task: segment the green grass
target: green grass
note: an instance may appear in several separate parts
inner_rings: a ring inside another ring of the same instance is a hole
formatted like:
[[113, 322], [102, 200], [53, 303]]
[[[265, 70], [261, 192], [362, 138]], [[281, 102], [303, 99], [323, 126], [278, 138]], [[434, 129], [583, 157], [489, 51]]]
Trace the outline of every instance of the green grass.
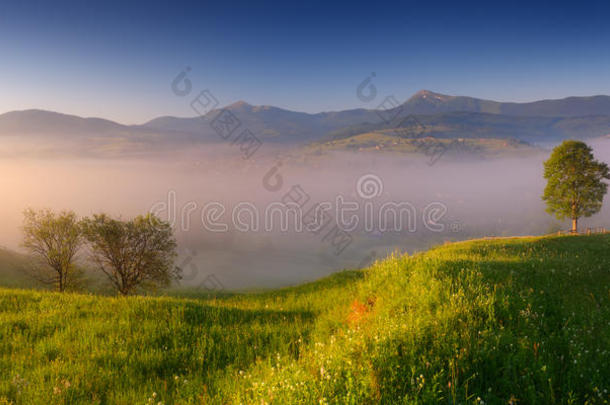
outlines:
[[326, 403], [349, 404], [392, 403], [491, 404], [608, 403], [610, 386], [610, 235], [498, 239], [449, 244], [412, 257], [396, 256], [379, 262], [363, 272], [345, 272], [302, 286], [255, 294], [239, 294], [213, 298], [141, 297], [120, 298], [0, 289], [0, 403], [37, 404], [97, 403], [110, 404], [263, 404]]

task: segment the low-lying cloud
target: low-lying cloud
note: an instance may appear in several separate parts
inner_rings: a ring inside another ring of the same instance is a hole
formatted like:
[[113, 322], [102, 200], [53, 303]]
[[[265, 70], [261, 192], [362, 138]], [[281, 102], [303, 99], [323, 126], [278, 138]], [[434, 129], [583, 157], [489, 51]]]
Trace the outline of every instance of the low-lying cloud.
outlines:
[[[66, 157], [59, 159], [35, 157], [23, 158], [6, 157], [0, 160], [0, 187], [4, 196], [0, 211], [0, 244], [19, 250], [22, 211], [27, 208], [71, 209], [84, 216], [103, 211], [116, 216], [129, 217], [152, 210], [174, 225], [179, 243], [180, 256], [177, 263], [185, 270], [182, 285], [211, 289], [228, 288], [273, 287], [311, 280], [344, 268], [361, 267], [393, 251], [414, 252], [447, 241], [486, 236], [542, 234], [568, 227], [546, 214], [540, 197], [543, 191], [542, 164], [548, 153], [520, 158], [459, 161], [444, 157], [431, 166], [427, 160], [408, 155], [341, 153], [297, 159], [287, 150], [274, 149], [246, 161], [225, 146], [208, 145], [196, 149], [158, 153], [153, 156], [111, 159]], [[332, 219], [323, 229], [311, 228], [311, 214], [320, 203], [330, 203], [328, 214]], [[582, 222], [584, 226], [610, 226], [610, 210], [607, 203], [601, 213]], [[610, 162], [610, 142], [601, 140], [594, 143], [596, 158]], [[281, 214], [281, 203], [293, 208], [303, 216], [300, 229], [293, 218]]]

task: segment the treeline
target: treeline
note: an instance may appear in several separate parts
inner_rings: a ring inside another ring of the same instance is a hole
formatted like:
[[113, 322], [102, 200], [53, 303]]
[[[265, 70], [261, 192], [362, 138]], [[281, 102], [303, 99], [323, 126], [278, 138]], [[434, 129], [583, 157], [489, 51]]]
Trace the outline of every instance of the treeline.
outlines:
[[142, 215], [129, 220], [115, 219], [103, 213], [80, 219], [73, 211], [64, 211], [57, 213], [50, 210], [36, 210], [28, 209], [24, 212], [24, 237], [22, 246], [40, 262], [33, 274], [38, 281], [52, 285], [59, 291], [63, 292], [79, 284], [83, 270], [78, 264], [83, 258], [98, 271], [104, 274], [118, 294], [127, 295], [142, 290], [167, 286], [180, 277], [180, 269], [174, 266], [177, 244], [170, 225], [152, 214]]

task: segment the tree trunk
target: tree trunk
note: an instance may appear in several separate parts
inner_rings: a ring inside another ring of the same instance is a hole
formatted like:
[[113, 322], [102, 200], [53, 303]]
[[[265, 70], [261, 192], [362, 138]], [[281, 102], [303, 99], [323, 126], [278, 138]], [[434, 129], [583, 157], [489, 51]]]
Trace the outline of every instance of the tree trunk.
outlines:
[[578, 218], [572, 218], [572, 226], [571, 233], [573, 234], [577, 234], [578, 232]]

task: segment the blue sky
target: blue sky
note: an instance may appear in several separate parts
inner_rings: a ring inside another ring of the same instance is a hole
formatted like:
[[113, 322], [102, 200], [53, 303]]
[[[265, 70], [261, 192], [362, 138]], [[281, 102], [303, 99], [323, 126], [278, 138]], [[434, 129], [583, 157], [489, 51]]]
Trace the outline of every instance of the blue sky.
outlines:
[[[610, 24], [606, 23], [609, 7], [602, 1], [565, 4], [557, 2], [505, 2], [497, 4], [490, 2], [351, 2], [347, 3], [305, 2], [299, 3], [179, 2], [172, 4], [149, 2], [106, 1], [96, 5], [74, 1], [23, 1], [0, 2], [0, 113], [18, 109], [39, 108], [86, 116], [98, 116], [126, 123], [140, 123], [160, 115], [192, 116], [188, 99], [175, 96], [169, 87], [174, 77], [188, 65], [194, 90], [209, 89], [223, 105], [242, 100], [255, 104], [273, 105], [298, 111], [315, 112], [360, 107], [373, 108], [389, 94], [402, 101], [420, 89], [501, 100], [522, 101], [578, 95], [610, 94]], [[356, 87], [373, 71], [376, 75], [373, 82], [378, 90], [378, 99], [365, 103], [356, 97]]]

